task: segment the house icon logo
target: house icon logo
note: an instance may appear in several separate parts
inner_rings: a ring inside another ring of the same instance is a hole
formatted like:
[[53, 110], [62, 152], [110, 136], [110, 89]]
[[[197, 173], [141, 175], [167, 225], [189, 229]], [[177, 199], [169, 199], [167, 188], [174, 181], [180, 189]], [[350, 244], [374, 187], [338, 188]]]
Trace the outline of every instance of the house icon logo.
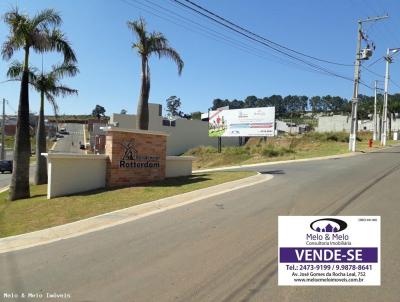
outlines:
[[322, 218], [324, 219], [319, 219], [314, 221], [310, 224], [310, 228], [314, 231], [319, 232], [325, 232], [329, 233], [340, 232], [346, 229], [348, 224], [344, 221], [336, 218]]
[[123, 161], [129, 160], [130, 161], [136, 160], [137, 158], [138, 153], [136, 149], [135, 148], [135, 141], [133, 140], [130, 141], [126, 143], [121, 143], [121, 144], [124, 148], [124, 153], [121, 159]]

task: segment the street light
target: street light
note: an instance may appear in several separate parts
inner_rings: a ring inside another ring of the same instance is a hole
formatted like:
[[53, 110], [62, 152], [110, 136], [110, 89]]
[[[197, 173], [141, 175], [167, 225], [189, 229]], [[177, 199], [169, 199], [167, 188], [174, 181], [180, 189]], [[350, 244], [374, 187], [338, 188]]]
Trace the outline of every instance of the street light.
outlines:
[[388, 83], [390, 78], [389, 75], [389, 64], [393, 62], [393, 55], [399, 52], [400, 48], [388, 48], [387, 51], [385, 58], [386, 62], [385, 84], [384, 87], [384, 105], [382, 117], [382, 127], [381, 144], [382, 146], [386, 146], [388, 127], [387, 126], [387, 118], [388, 96]]

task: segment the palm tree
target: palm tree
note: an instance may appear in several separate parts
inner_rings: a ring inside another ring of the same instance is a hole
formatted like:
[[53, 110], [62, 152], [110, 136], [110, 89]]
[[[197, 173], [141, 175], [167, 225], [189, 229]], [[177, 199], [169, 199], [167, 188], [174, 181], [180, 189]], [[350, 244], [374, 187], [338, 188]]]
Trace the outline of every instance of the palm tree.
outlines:
[[[58, 106], [55, 98], [60, 95], [63, 97], [68, 95], [77, 94], [77, 90], [68, 87], [60, 84], [60, 79], [66, 76], [75, 76], [79, 71], [76, 65], [72, 63], [64, 63], [57, 66], [52, 66], [52, 70], [47, 73], [38, 73], [36, 68], [30, 67], [29, 82], [40, 94], [40, 106], [38, 124], [36, 134], [36, 165], [34, 181], [36, 185], [47, 183], [47, 162], [45, 157], [41, 155], [41, 154], [46, 152], [47, 148], [46, 139], [46, 135], [44, 119], [44, 101], [45, 97], [49, 101], [53, 108], [54, 113], [57, 117], [58, 110]], [[8, 77], [18, 80], [22, 78], [23, 72], [23, 65], [17, 61], [12, 63], [7, 73]]]
[[177, 65], [179, 75], [181, 74], [184, 64], [176, 50], [170, 47], [168, 41], [162, 33], [156, 32], [148, 33], [146, 29], [146, 23], [143, 18], [135, 21], [128, 21], [127, 25], [137, 37], [137, 42], [132, 44], [132, 48], [137, 50], [141, 58], [141, 88], [137, 111], [137, 129], [148, 130], [149, 116], [148, 103], [150, 88], [150, 79], [149, 58], [152, 54], [156, 54], [159, 58], [164, 57], [172, 59]]
[[17, 50], [22, 49], [24, 53], [23, 73], [22, 73], [18, 113], [18, 118], [14, 148], [14, 165], [10, 188], [9, 200], [14, 200], [30, 197], [29, 178], [29, 160], [31, 151], [29, 121], [29, 55], [31, 50], [38, 52], [55, 51], [63, 53], [64, 57], [64, 62], [76, 62], [76, 58], [74, 52], [65, 38], [63, 33], [56, 28], [61, 24], [61, 18], [59, 14], [51, 9], [45, 9], [33, 17], [20, 13], [17, 7], [4, 14], [4, 21], [8, 26], [10, 31], [6, 41], [3, 43], [2, 52], [3, 59], [9, 60]]

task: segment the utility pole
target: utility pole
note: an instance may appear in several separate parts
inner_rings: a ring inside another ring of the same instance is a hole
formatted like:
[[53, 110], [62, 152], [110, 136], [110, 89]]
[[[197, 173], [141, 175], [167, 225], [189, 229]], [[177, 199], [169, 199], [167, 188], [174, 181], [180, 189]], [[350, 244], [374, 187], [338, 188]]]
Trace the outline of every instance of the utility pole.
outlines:
[[3, 104], [2, 121], [2, 129], [1, 146], [1, 160], [5, 160], [5, 103], [6, 101], [3, 97]]
[[400, 48], [388, 48], [387, 51], [385, 59], [386, 61], [385, 86], [384, 84], [384, 100], [382, 118], [382, 125], [381, 144], [382, 146], [386, 146], [388, 127], [387, 123], [388, 103], [388, 83], [390, 79], [389, 72], [389, 66], [393, 61], [391, 54], [392, 53], [394, 54], [400, 51]]
[[387, 49], [386, 64], [385, 82], [384, 85], [384, 100], [382, 118], [382, 126], [381, 145], [386, 147], [387, 129], [387, 104], [388, 98], [387, 100], [388, 94], [388, 90], [389, 72], [390, 56], [389, 58], [390, 51], [391, 50]]
[[374, 105], [373, 122], [373, 141], [376, 141], [377, 137], [377, 107], [376, 109], [377, 103], [377, 86], [378, 82], [379, 81], [375, 80], [374, 91], [375, 92], [374, 97]]
[[349, 151], [355, 152], [356, 148], [356, 137], [358, 125], [357, 116], [358, 100], [359, 90], [360, 74], [361, 60], [370, 58], [369, 57], [372, 53], [368, 56], [364, 58], [361, 55], [361, 44], [364, 37], [362, 30], [362, 23], [376, 21], [383, 19], [388, 18], [388, 14], [384, 16], [374, 17], [363, 20], [359, 20], [358, 23], [357, 47], [356, 52], [356, 60], [355, 64], [354, 81], [353, 94], [352, 101], [351, 124], [351, 129], [349, 139]]

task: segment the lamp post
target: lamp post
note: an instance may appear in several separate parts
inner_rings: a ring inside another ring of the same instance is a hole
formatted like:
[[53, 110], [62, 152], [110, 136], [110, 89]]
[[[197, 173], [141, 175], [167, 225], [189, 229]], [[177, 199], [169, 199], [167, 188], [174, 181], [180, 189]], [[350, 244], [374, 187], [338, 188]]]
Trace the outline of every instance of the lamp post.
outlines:
[[387, 127], [388, 97], [388, 83], [390, 79], [389, 72], [389, 66], [393, 61], [393, 55], [398, 52], [400, 48], [388, 48], [387, 51], [385, 58], [386, 62], [385, 85], [384, 83], [384, 103], [382, 117], [382, 127], [381, 144], [382, 146], [386, 146], [388, 127]]

